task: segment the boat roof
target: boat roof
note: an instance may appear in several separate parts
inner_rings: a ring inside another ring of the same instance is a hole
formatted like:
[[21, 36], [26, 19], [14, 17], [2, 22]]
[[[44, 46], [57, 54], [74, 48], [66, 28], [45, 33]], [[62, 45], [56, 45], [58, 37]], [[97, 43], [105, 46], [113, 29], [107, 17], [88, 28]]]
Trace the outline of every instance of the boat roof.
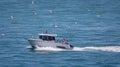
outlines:
[[42, 34], [44, 33], [38, 35], [43, 36], [49, 36], [56, 37], [58, 35], [56, 34]]

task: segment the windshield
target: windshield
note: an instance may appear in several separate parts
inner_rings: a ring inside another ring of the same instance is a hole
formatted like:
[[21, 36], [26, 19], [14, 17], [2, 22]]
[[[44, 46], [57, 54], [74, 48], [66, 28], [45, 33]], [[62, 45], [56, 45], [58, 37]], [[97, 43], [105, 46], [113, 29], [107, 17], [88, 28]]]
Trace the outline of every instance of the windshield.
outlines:
[[49, 36], [40, 36], [39, 38], [43, 40], [52, 41], [50, 40], [55, 40], [55, 37]]

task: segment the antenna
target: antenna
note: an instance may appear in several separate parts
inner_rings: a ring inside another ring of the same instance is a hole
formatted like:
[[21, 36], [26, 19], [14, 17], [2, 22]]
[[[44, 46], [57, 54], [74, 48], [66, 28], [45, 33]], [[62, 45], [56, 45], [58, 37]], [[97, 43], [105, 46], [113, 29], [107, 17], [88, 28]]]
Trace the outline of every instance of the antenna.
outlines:
[[45, 33], [47, 34], [48, 32], [46, 29]]

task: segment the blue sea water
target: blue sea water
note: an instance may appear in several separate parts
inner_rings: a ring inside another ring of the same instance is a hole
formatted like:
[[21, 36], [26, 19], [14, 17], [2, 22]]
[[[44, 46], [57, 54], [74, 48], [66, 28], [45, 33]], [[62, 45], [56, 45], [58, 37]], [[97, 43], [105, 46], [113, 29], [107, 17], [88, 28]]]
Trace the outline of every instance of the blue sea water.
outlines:
[[[120, 6], [120, 0], [0, 0], [0, 67], [120, 67]], [[65, 38], [73, 45], [76, 47], [73, 51], [58, 51], [54, 49], [54, 51], [36, 51], [26, 48], [30, 45], [26, 39], [33, 36], [37, 38], [38, 34], [43, 32], [47, 29], [49, 33], [54, 33], [58, 34], [58, 38], [57, 39], [59, 40], [64, 37]], [[59, 27], [54, 27], [54, 25], [56, 25]]]

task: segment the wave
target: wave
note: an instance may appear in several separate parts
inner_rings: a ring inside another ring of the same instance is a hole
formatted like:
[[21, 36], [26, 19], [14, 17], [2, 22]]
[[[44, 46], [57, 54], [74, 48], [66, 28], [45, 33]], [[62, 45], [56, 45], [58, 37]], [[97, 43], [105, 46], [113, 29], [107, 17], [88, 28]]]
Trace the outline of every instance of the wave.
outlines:
[[[91, 46], [89, 47], [75, 47], [71, 50], [63, 49], [58, 48], [46, 47], [38, 47], [34, 50], [39, 51], [101, 51], [114, 52], [120, 52], [120, 46], [109, 46], [97, 47]], [[27, 46], [27, 48], [33, 48], [31, 46]]]

